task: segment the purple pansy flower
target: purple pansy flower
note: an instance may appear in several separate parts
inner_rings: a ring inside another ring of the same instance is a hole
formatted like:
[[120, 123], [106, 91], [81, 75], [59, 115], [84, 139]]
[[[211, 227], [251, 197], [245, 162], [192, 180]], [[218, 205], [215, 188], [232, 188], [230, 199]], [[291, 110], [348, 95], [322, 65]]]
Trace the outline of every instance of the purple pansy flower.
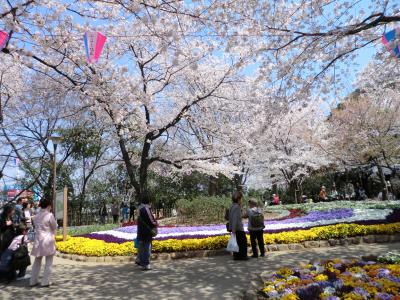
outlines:
[[368, 298], [369, 297], [369, 293], [364, 289], [359, 287], [356, 287], [353, 291], [354, 293], [359, 295], [365, 298]]
[[377, 293], [376, 296], [377, 299], [382, 300], [391, 300], [393, 297], [394, 296], [387, 293]]

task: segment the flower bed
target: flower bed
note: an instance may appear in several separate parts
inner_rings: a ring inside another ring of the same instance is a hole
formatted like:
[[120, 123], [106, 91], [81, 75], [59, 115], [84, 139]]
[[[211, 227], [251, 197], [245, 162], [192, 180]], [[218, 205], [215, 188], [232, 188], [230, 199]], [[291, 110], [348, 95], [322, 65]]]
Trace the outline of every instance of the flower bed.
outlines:
[[[325, 240], [333, 238], [340, 238], [352, 236], [360, 236], [370, 234], [387, 234], [400, 232], [399, 227], [400, 213], [400, 209], [395, 209], [400, 201], [380, 202], [380, 209], [377, 203], [368, 201], [352, 203], [352, 207], [338, 207], [348, 202], [343, 201], [336, 203], [323, 203], [326, 209], [330, 205], [335, 205], [336, 208], [321, 210], [322, 203], [317, 205], [315, 210], [310, 210], [304, 216], [300, 208], [290, 208], [289, 213], [283, 220], [269, 220], [265, 221], [266, 228], [264, 237], [266, 244], [297, 243], [305, 241]], [[192, 226], [160, 226], [158, 235], [153, 245], [154, 252], [175, 252], [191, 250], [214, 250], [224, 248], [229, 237], [224, 223], [214, 225]], [[91, 256], [130, 255], [135, 252], [132, 246], [132, 241], [136, 238], [137, 226], [132, 225], [109, 230], [102, 230], [83, 234], [70, 238], [65, 242], [57, 241], [57, 248], [61, 252]]]
[[[266, 244], [278, 244], [299, 243], [305, 241], [323, 240], [347, 237], [374, 234], [392, 234], [400, 232], [400, 223], [394, 223], [390, 224], [370, 225], [345, 224], [341, 224], [317, 227], [306, 230], [298, 230], [298, 231], [264, 234], [264, 239]], [[119, 243], [106, 241], [97, 239], [92, 239], [85, 237], [70, 237], [66, 242], [59, 241], [56, 243], [58, 251], [65, 253], [89, 256], [125, 256], [134, 254], [137, 251], [133, 247], [132, 241]], [[228, 235], [198, 238], [157, 240], [153, 241], [153, 252], [157, 253], [170, 252], [176, 252], [194, 250], [214, 250], [226, 247], [229, 237]], [[248, 243], [250, 245], [249, 236]]]
[[268, 206], [265, 210], [278, 213], [292, 209], [300, 209], [306, 212], [337, 209], [343, 208], [364, 209], [400, 209], [400, 201], [396, 200], [391, 201], [371, 200], [365, 201], [342, 201], [322, 202], [312, 203], [292, 204], [284, 205]]
[[[312, 211], [305, 215], [282, 220], [265, 221], [265, 233], [276, 233], [304, 229], [326, 225], [332, 225], [342, 223], [385, 223], [387, 219], [395, 212], [391, 209], [360, 209], [340, 208], [338, 209], [322, 211]], [[190, 226], [176, 226], [160, 227], [158, 233], [157, 240], [176, 239], [199, 238], [227, 235], [225, 223], [216, 225]], [[82, 237], [120, 243], [127, 241], [131, 241], [136, 238], [137, 230], [137, 226], [128, 226], [110, 230], [100, 231], [82, 235]], [[392, 218], [392, 222], [396, 221], [396, 218]], [[247, 224], [245, 224], [245, 230], [247, 230]]]
[[299, 268], [283, 268], [271, 275], [267, 279], [260, 294], [268, 299], [298, 300], [321, 299], [331, 300], [348, 299], [360, 300], [367, 299], [400, 300], [400, 265], [396, 264], [387, 264], [372, 262], [373, 261], [343, 260], [336, 259], [323, 261], [306, 265]]

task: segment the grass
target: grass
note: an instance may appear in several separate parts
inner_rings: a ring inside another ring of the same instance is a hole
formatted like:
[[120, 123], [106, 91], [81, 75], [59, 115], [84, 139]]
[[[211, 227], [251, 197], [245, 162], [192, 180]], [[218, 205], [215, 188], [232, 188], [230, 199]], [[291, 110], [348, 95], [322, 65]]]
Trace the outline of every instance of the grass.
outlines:
[[[111, 223], [112, 224], [106, 224], [102, 225], [98, 224], [90, 225], [78, 226], [68, 227], [68, 235], [74, 236], [93, 232], [109, 230], [114, 229], [120, 227], [120, 225]], [[57, 234], [62, 234], [62, 229], [58, 229]]]

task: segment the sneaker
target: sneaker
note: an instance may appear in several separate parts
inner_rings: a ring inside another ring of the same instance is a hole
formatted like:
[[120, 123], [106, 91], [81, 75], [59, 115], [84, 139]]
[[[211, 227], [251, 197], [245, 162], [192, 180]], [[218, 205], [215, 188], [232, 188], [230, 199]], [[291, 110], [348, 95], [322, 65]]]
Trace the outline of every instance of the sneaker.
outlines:
[[53, 284], [51, 283], [47, 283], [49, 284], [44, 284], [46, 285], [41, 284], [42, 289], [43, 288], [47, 288], [51, 286]]
[[265, 253], [263, 253], [259, 256], [264, 257], [265, 257]]
[[18, 277], [17, 275], [16, 281], [24, 280], [29, 279], [32, 277], [29, 275], [25, 275], [21, 277]]
[[151, 269], [150, 265], [146, 265], [148, 266], [143, 266], [142, 269], [143, 271], [147, 271], [151, 270]]

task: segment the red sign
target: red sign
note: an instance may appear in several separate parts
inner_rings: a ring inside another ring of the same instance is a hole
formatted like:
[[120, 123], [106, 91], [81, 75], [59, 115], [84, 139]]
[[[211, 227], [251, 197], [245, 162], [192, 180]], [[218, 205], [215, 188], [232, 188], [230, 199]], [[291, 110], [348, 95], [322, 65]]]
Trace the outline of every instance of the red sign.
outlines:
[[[8, 190], [7, 191], [7, 198], [13, 198], [21, 192], [21, 190], [15, 189], [10, 189]], [[25, 190], [18, 196], [21, 197], [33, 198], [34, 194], [32, 191]]]

